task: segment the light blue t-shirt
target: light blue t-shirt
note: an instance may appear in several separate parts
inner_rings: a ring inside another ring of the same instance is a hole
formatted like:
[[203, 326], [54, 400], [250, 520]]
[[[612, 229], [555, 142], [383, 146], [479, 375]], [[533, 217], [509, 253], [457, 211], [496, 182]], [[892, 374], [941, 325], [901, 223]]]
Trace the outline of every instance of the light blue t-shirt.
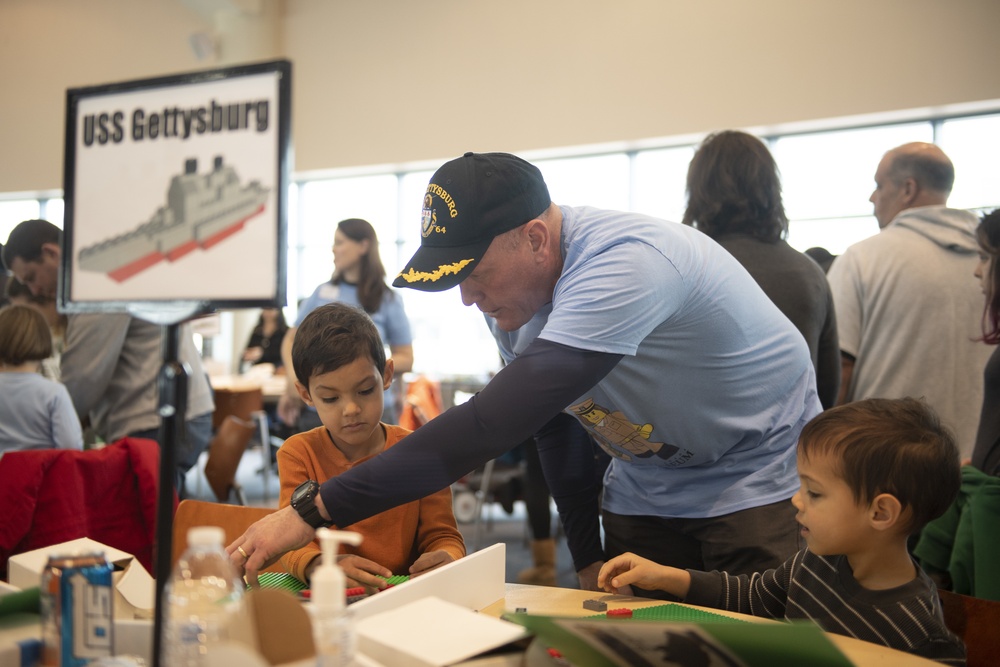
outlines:
[[[404, 309], [401, 296], [392, 290], [384, 296], [377, 312], [369, 314], [375, 325], [384, 344], [390, 346], [412, 345], [412, 335], [409, 322]], [[335, 284], [327, 282], [318, 286], [310, 296], [301, 303], [294, 327], [298, 327], [308, 314], [320, 306], [335, 302], [342, 303], [360, 308], [356, 285], [345, 283]], [[384, 393], [384, 406], [387, 412], [394, 407], [395, 401], [390, 389]]]
[[604, 508], [619, 514], [688, 518], [712, 517], [788, 499], [798, 487], [795, 459], [796, 442], [803, 425], [822, 410], [815, 389], [815, 376], [806, 341], [730, 254], [707, 236], [689, 227], [637, 214], [586, 208], [561, 207], [564, 266], [551, 303], [520, 330], [507, 334], [486, 318], [508, 363], [536, 337], [575, 348], [625, 355], [611, 373], [567, 408], [613, 458], [605, 477]]
[[82, 449], [83, 441], [81, 425], [65, 386], [36, 373], [26, 372], [5, 372], [0, 374], [0, 438], [0, 452], [28, 449], [53, 448]]

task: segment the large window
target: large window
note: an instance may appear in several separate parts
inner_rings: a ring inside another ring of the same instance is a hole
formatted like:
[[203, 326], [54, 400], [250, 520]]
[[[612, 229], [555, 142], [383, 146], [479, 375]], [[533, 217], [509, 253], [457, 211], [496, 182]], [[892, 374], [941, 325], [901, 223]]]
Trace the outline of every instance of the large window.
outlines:
[[32, 200], [14, 200], [0, 201], [0, 242], [5, 242], [13, 228], [17, 226], [21, 221], [40, 217], [40, 205], [38, 200], [30, 199]]
[[801, 251], [813, 246], [821, 246], [838, 255], [850, 245], [879, 231], [869, 199], [874, 188], [874, 174], [878, 164], [887, 149], [912, 141], [933, 141], [933, 131], [931, 123], [919, 123], [808, 134], [777, 138], [770, 144], [782, 177], [784, 206], [790, 221], [788, 242]]
[[955, 164], [956, 180], [948, 205], [958, 208], [980, 209], [997, 207], [1000, 203], [1000, 121], [1000, 114], [970, 118], [947, 120], [940, 124], [938, 143]]
[[[936, 141], [952, 159], [956, 168], [956, 184], [948, 204], [957, 208], [986, 210], [1000, 206], [1000, 122], [999, 114], [951, 118], [765, 137], [781, 169], [785, 209], [790, 219], [789, 243], [800, 250], [819, 245], [839, 255], [851, 244], [879, 232], [869, 200], [874, 185], [873, 176], [884, 151], [910, 141]], [[419, 170], [371, 172], [332, 178], [298, 176], [289, 197], [289, 297], [288, 318], [295, 319], [297, 302], [329, 278], [333, 268], [331, 250], [336, 221], [359, 216], [371, 222], [379, 235], [381, 255], [390, 281], [418, 247], [423, 194], [432, 171]], [[686, 170], [696, 147], [692, 144], [578, 156], [548, 156], [532, 159], [542, 172], [556, 203], [636, 211], [679, 223], [686, 207]], [[499, 358], [480, 312], [462, 305], [458, 288], [439, 294], [400, 290], [414, 331], [414, 371], [442, 377], [456, 375], [483, 376], [499, 368]], [[62, 226], [62, 199], [0, 199], [0, 241], [20, 220], [42, 216]]]

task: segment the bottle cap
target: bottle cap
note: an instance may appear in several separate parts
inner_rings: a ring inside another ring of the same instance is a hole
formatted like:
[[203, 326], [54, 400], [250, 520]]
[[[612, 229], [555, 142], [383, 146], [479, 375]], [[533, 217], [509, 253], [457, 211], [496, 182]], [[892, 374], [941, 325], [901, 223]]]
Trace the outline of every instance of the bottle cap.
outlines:
[[214, 526], [199, 526], [188, 529], [187, 537], [188, 547], [211, 547], [222, 546], [225, 538], [224, 530], [220, 527]]

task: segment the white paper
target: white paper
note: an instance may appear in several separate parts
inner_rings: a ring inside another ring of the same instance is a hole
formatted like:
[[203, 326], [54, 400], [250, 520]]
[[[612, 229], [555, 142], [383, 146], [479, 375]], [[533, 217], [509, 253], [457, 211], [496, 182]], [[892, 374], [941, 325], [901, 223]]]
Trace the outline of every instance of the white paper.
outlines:
[[483, 615], [435, 597], [426, 597], [398, 608], [371, 616], [357, 623], [358, 648], [361, 653], [385, 664], [418, 665], [422, 667], [446, 667], [525, 636], [523, 627], [489, 616]]

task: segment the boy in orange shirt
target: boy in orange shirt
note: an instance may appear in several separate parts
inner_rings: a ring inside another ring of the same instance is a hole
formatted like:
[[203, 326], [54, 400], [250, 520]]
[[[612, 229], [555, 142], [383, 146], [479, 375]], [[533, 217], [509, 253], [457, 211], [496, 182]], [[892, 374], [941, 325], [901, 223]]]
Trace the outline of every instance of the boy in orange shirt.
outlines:
[[[295, 490], [311, 481], [320, 483], [370, 459], [398, 442], [411, 431], [379, 422], [383, 411], [383, 392], [392, 382], [393, 362], [385, 357], [384, 345], [372, 320], [360, 309], [334, 302], [310, 313], [296, 332], [292, 356], [298, 394], [306, 404], [315, 407], [323, 426], [289, 437], [277, 453], [281, 489], [279, 507], [290, 505]], [[364, 586], [369, 592], [386, 586], [385, 577], [402, 574], [416, 576], [465, 556], [465, 545], [454, 518], [450, 488], [445, 488], [429, 496], [391, 509], [349, 526], [337, 527], [359, 533], [364, 537], [360, 546], [343, 545], [338, 560], [350, 586]], [[287, 553], [280, 559], [286, 570], [307, 584], [320, 559], [320, 545], [315, 541], [304, 547]]]

